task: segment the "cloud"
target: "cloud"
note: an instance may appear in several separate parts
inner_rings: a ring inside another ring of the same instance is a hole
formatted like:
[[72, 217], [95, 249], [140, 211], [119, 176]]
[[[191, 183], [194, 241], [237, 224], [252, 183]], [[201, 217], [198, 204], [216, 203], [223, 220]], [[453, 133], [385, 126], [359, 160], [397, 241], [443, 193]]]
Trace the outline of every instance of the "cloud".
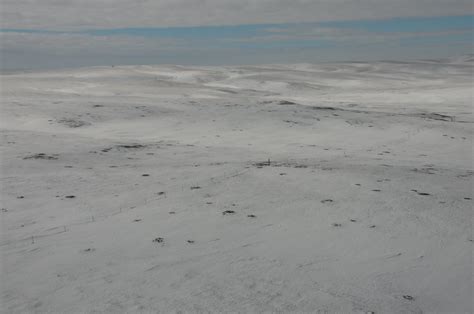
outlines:
[[[76, 66], [123, 64], [153, 64], [162, 63], [208, 65], [223, 64], [307, 62], [366, 59], [378, 59], [393, 55], [400, 59], [419, 53], [419, 58], [426, 58], [425, 53], [431, 53], [430, 57], [469, 53], [472, 49], [472, 18], [468, 16], [445, 16], [446, 17], [347, 21], [337, 22], [289, 23], [211, 27], [149, 28], [128, 28], [123, 25], [132, 21], [124, 19], [120, 28], [108, 29], [95, 29], [91, 27], [72, 27], [73, 24], [48, 30], [40, 28], [0, 30], [0, 56], [3, 69], [67, 67]], [[57, 25], [64, 16], [58, 13], [58, 17], [51, 25]], [[437, 50], [429, 49], [421, 50], [423, 45], [430, 46], [435, 45]], [[261, 0], [258, 4], [279, 2], [272, 0]], [[212, 3], [214, 0], [202, 0], [201, 5]], [[64, 1], [56, 0], [57, 5], [64, 5]], [[364, 0], [350, 0], [354, 2], [365, 3]], [[53, 0], [41, 0], [52, 4]], [[80, 16], [82, 20], [92, 17]], [[332, 0], [341, 3], [347, 0]], [[304, 1], [295, 1], [298, 5]], [[20, 4], [25, 0], [17, 0]], [[66, 5], [65, 12], [70, 9]], [[58, 12], [65, 13], [58, 8]], [[114, 23], [118, 16], [114, 16]]]
[[294, 41], [311, 41], [326, 40], [335, 42], [340, 41], [351, 41], [360, 43], [377, 42], [415, 37], [430, 37], [469, 34], [473, 33], [473, 29], [458, 29], [439, 31], [432, 31], [382, 32], [375, 30], [371, 31], [363, 29], [351, 28], [325, 27], [308, 25], [293, 25], [282, 27], [273, 27], [264, 29], [264, 33], [259, 35], [245, 38], [231, 38], [225, 39], [225, 41], [246, 43], [244, 42], [271, 42]]
[[145, 64], [162, 62], [175, 63], [176, 59], [171, 58], [179, 52], [183, 52], [190, 49], [187, 43], [171, 38], [146, 38], [130, 36], [93, 36], [84, 34], [62, 33], [52, 33], [48, 34], [32, 33], [9, 32], [0, 34], [1, 46], [1, 69], [35, 69], [120, 64]]
[[16, 29], [41, 29], [62, 30], [108, 28], [187, 26], [222, 25], [318, 22], [336, 20], [381, 19], [396, 17], [431, 16], [462, 15], [472, 11], [473, 6], [471, 0], [279, 0], [68, 0], [4, 0], [1, 9], [2, 27]]
[[53, 53], [57, 55], [68, 55], [72, 56], [90, 54], [121, 55], [125, 56], [145, 52], [152, 54], [161, 51], [167, 51], [176, 49], [181, 45], [177, 39], [161, 38], [152, 40], [140, 37], [128, 36], [93, 36], [82, 34], [65, 33], [51, 34], [24, 33], [18, 32], [11, 32], [9, 33], [0, 33], [2, 45], [2, 51], [5, 53], [14, 53], [27, 51], [39, 53]]

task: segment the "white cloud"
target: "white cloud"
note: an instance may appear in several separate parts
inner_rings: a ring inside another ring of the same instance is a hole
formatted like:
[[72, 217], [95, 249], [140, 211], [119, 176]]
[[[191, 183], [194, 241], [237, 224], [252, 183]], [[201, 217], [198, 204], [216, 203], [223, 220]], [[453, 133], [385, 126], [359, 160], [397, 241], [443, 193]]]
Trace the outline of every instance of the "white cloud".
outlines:
[[178, 62], [171, 58], [178, 52], [182, 53], [190, 49], [188, 44], [174, 39], [162, 38], [146, 38], [127, 36], [96, 36], [66, 33], [61, 34], [15, 33], [0, 33], [1, 47], [1, 69], [33, 69], [98, 65], [125, 64], [144, 64], [164, 62], [173, 63]]
[[472, 12], [473, 6], [471, 0], [40, 0], [3, 0], [1, 8], [2, 28], [38, 29], [68, 29], [146, 27], [221, 25], [277, 23], [304, 22], [317, 22], [335, 20], [345, 20], [419, 16], [437, 16], [466, 14]]
[[299, 40], [304, 41], [326, 40], [335, 41], [352, 41], [360, 43], [367, 42], [378, 42], [413, 37], [427, 37], [466, 34], [473, 33], [472, 29], [463, 29], [439, 31], [411, 32], [384, 32], [370, 31], [362, 29], [329, 27], [313, 26], [312, 25], [302, 25], [279, 27], [272, 27], [264, 30], [266, 33], [256, 36], [244, 38], [229, 38], [224, 40], [230, 42], [271, 42]]
[[13, 32], [11, 33], [0, 33], [2, 45], [2, 52], [9, 53], [22, 52], [26, 51], [40, 53], [45, 53], [58, 55], [81, 56], [89, 54], [99, 55], [97, 54], [112, 55], [116, 56], [121, 55], [126, 56], [132, 54], [139, 54], [145, 52], [152, 54], [161, 51], [167, 51], [176, 49], [180, 47], [180, 42], [174, 39], [160, 38], [149, 39], [140, 37], [128, 36], [96, 36], [66, 33], [62, 34], [48, 34], [26, 33]]
[[[472, 49], [470, 42], [458, 41], [447, 44], [445, 40], [422, 41], [417, 45], [403, 46], [391, 38], [360, 33], [351, 35], [344, 35], [335, 30], [333, 34], [329, 31], [321, 32], [314, 30], [305, 35], [311, 38], [329, 38], [336, 44], [327, 46], [293, 45], [280, 44], [278, 40], [296, 39], [302, 35], [279, 31], [270, 33], [266, 39], [259, 38], [247, 45], [219, 43], [226, 38], [211, 40], [180, 40], [164, 38], [146, 38], [135, 36], [95, 36], [83, 34], [61, 33], [52, 34], [24, 33], [0, 33], [1, 46], [0, 61], [0, 71], [26, 69], [30, 70], [99, 65], [152, 64], [178, 64], [213, 65], [282, 63], [388, 59], [427, 58], [464, 54]], [[271, 36], [286, 36], [275, 41]], [[273, 43], [260, 45], [264, 40]]]

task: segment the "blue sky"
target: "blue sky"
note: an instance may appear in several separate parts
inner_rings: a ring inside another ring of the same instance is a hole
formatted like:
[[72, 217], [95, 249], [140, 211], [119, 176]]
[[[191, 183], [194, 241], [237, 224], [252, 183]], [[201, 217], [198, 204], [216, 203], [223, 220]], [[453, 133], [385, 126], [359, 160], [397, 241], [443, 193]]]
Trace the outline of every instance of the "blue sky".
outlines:
[[58, 27], [4, 28], [0, 30], [2, 37], [2, 69], [31, 69], [120, 64], [170, 64], [215, 65], [349, 61], [422, 59], [445, 57], [472, 53], [473, 27], [474, 15], [452, 15], [447, 16], [395, 17], [390, 18], [331, 21], [222, 25], [155, 27], [90, 27], [85, 23], [80, 28]]

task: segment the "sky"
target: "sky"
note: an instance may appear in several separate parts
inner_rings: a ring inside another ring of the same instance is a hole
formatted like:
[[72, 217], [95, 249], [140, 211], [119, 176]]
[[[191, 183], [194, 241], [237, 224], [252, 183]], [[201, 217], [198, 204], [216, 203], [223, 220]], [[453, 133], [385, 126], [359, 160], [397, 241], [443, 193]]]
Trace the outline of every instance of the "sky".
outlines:
[[387, 60], [428, 59], [473, 54], [473, 4], [471, 0], [133, 0], [1, 0], [0, 49], [1, 70], [25, 70], [104, 65], [143, 64], [221, 65]]

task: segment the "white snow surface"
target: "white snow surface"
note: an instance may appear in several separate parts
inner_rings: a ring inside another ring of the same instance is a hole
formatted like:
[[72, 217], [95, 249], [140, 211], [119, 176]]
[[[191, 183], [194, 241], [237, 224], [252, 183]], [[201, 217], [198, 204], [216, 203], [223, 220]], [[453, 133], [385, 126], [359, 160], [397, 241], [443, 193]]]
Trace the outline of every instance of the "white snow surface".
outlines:
[[223, 67], [148, 66], [96, 67], [46, 72], [1, 74], [2, 95], [1, 124], [2, 139], [1, 218], [1, 310], [5, 313], [71, 313], [228, 312], [251, 313], [271, 312], [352, 313], [472, 313], [472, 179], [472, 58], [402, 62], [272, 65]]

